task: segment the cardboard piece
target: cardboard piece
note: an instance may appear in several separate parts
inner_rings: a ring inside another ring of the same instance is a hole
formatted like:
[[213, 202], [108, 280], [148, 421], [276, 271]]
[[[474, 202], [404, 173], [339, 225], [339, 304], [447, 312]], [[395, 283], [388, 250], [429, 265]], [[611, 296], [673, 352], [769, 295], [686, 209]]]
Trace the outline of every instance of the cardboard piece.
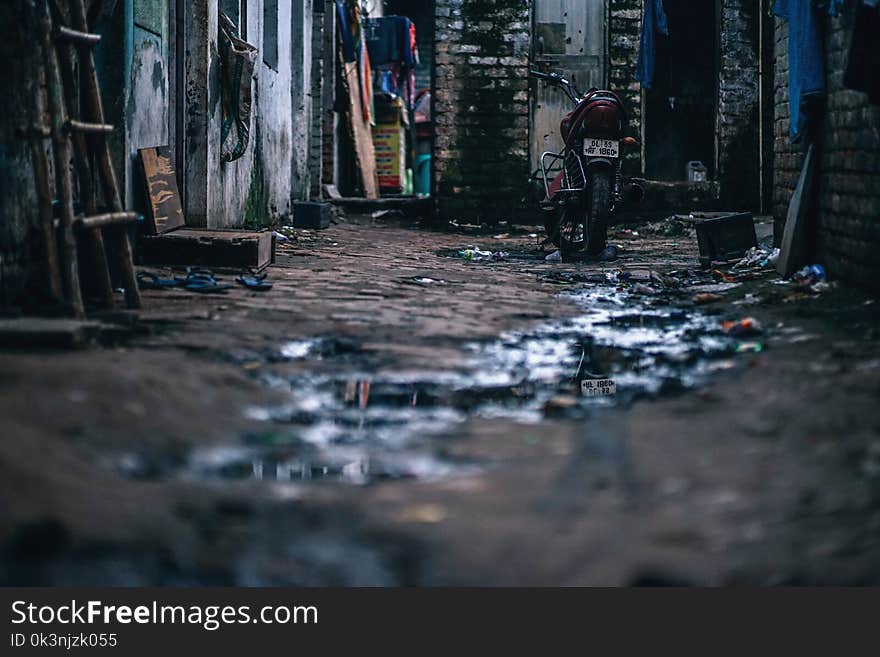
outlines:
[[156, 235], [172, 231], [185, 225], [184, 217], [177, 185], [176, 176], [169, 147], [139, 148], [139, 157], [146, 186], [146, 194], [148, 202], [148, 209], [144, 226], [145, 234]]

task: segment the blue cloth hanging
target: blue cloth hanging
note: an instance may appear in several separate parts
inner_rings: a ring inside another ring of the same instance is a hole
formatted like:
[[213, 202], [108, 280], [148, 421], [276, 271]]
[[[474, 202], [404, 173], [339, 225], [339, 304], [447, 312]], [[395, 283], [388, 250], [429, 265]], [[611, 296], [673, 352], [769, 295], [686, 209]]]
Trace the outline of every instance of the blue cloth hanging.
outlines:
[[668, 36], [669, 32], [666, 16], [662, 0], [647, 0], [642, 28], [639, 54], [637, 66], [637, 77], [643, 88], [648, 89], [652, 86], [656, 67], [655, 54], [655, 39], [657, 35]]
[[343, 57], [344, 61], [350, 63], [357, 60], [353, 34], [351, 27], [348, 11], [343, 0], [335, 0], [336, 9], [339, 22], [339, 26], [342, 42]]
[[812, 0], [777, 0], [774, 9], [774, 14], [788, 22], [789, 30], [788, 47], [790, 127], [791, 141], [798, 141], [803, 135], [807, 125], [807, 118], [803, 111], [804, 102], [811, 96], [818, 96], [825, 93], [825, 75], [822, 45], [818, 14], [814, 9]]

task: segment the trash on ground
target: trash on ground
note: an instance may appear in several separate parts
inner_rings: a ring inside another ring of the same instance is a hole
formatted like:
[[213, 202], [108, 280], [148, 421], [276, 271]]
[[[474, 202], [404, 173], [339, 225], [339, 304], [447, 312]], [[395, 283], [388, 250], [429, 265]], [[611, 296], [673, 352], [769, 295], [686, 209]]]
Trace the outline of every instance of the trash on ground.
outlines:
[[692, 298], [693, 303], [697, 305], [712, 303], [722, 300], [724, 298], [720, 295], [715, 293], [707, 292], [695, 294]]
[[743, 342], [736, 346], [736, 353], [758, 353], [762, 352], [764, 347], [761, 343], [757, 342]]
[[804, 267], [792, 276], [792, 280], [800, 286], [806, 287], [827, 281], [827, 274], [825, 269], [822, 265], [816, 264], [812, 264]]
[[545, 261], [550, 262], [562, 262], [562, 255], [560, 250], [556, 250], [545, 257]]
[[495, 252], [482, 250], [478, 247], [473, 247], [459, 251], [460, 256], [469, 261], [494, 261], [503, 260], [507, 258], [509, 254], [507, 252], [499, 251]]
[[722, 329], [729, 335], [736, 337], [745, 337], [762, 333], [763, 329], [759, 321], [751, 317], [747, 317], [737, 321], [726, 321], [722, 322]]
[[757, 266], [764, 267], [771, 265], [775, 266], [780, 254], [779, 248], [773, 248], [763, 245], [750, 248], [742, 259], [734, 265], [732, 269], [737, 269]]

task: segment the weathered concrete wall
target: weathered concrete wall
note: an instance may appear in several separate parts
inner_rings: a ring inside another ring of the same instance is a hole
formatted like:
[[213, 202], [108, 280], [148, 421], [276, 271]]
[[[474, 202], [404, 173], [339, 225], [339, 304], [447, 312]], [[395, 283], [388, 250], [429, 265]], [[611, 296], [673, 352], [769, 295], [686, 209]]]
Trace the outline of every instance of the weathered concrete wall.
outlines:
[[[880, 107], [870, 104], [865, 94], [844, 88], [843, 75], [847, 62], [849, 45], [855, 21], [854, 9], [851, 4], [842, 16], [829, 20], [826, 39], [827, 107], [820, 134], [819, 207], [814, 259], [826, 266], [830, 276], [880, 291], [880, 259], [876, 256], [880, 248], [880, 118]], [[789, 202], [803, 162], [803, 147], [791, 144], [789, 137], [788, 72], [788, 32], [786, 24], [777, 20], [775, 49], [776, 101], [774, 176], [774, 213], [780, 223], [784, 223]]]
[[188, 223], [211, 227], [235, 227], [245, 225], [264, 225], [285, 220], [290, 216], [292, 199], [308, 197], [308, 153], [310, 105], [307, 92], [310, 79], [311, 23], [311, 0], [295, 0], [291, 3], [278, 2], [278, 62], [273, 68], [263, 58], [264, 21], [263, 0], [247, 0], [247, 41], [258, 48], [248, 149], [240, 159], [227, 163], [222, 162], [220, 140], [222, 121], [217, 15], [217, 0], [196, 0], [187, 14], [186, 112], [187, 188]]
[[437, 0], [435, 7], [436, 25], [434, 37], [435, 63], [434, 102], [435, 140], [433, 165], [438, 217], [491, 222], [509, 218], [520, 197], [529, 172], [528, 153], [528, 75], [531, 1], [525, 0]]
[[259, 29], [250, 33], [260, 42], [250, 41], [260, 48], [256, 70], [255, 93], [256, 99], [254, 125], [254, 134], [256, 154], [255, 163], [252, 170], [245, 215], [246, 222], [250, 225], [262, 225], [287, 221], [291, 212], [291, 180], [293, 117], [289, 100], [289, 90], [292, 77], [291, 58], [293, 17], [290, 2], [277, 2], [278, 48], [277, 69], [273, 69], [264, 59], [264, 14], [262, 10], [258, 13]]

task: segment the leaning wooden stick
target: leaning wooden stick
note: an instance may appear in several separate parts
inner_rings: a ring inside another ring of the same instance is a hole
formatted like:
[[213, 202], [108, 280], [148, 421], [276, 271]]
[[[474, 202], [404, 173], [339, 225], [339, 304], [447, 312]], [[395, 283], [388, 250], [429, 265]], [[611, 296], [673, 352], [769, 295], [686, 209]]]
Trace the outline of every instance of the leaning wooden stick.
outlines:
[[72, 224], [74, 219], [72, 187], [70, 164], [72, 155], [70, 139], [65, 130], [66, 118], [64, 108], [62, 84], [57, 54], [52, 42], [52, 27], [48, 1], [40, 3], [39, 19], [41, 31], [41, 41], [47, 73], [47, 96], [52, 130], [57, 189], [61, 204], [60, 231], [62, 284], [66, 300], [70, 305], [75, 316], [79, 318], [84, 317], [84, 307], [81, 293], [77, 257], [77, 248]]
[[[86, 240], [101, 307], [110, 308], [114, 306], [113, 290], [102, 232], [98, 227], [83, 234]], [[76, 170], [79, 186], [80, 197], [87, 215], [95, 215], [97, 211], [97, 202], [93, 185], [92, 172], [89, 163], [89, 152], [85, 134], [79, 131], [71, 131], [74, 149]], [[61, 40], [57, 47], [66, 96], [69, 118], [67, 125], [68, 129], [73, 124], [78, 123], [79, 111], [76, 107], [77, 87], [74, 73], [76, 57], [74, 46], [70, 40]], [[56, 40], [58, 40], [58, 30], [56, 30]], [[88, 45], [95, 42], [87, 40]]]
[[[122, 274], [127, 306], [132, 309], [142, 306], [133, 262], [131, 246], [124, 226], [111, 226], [107, 234], [114, 237], [120, 273]], [[89, 44], [82, 44], [79, 51], [82, 74], [82, 87], [83, 101], [93, 125], [104, 125], [104, 114], [93, 57]], [[96, 137], [102, 142], [98, 151], [98, 164], [105, 197], [114, 213], [124, 212], [109, 148], [105, 136], [102, 134]], [[81, 33], [87, 33], [88, 29], [85, 9], [82, 0], [70, 0], [72, 26], [74, 30]]]

